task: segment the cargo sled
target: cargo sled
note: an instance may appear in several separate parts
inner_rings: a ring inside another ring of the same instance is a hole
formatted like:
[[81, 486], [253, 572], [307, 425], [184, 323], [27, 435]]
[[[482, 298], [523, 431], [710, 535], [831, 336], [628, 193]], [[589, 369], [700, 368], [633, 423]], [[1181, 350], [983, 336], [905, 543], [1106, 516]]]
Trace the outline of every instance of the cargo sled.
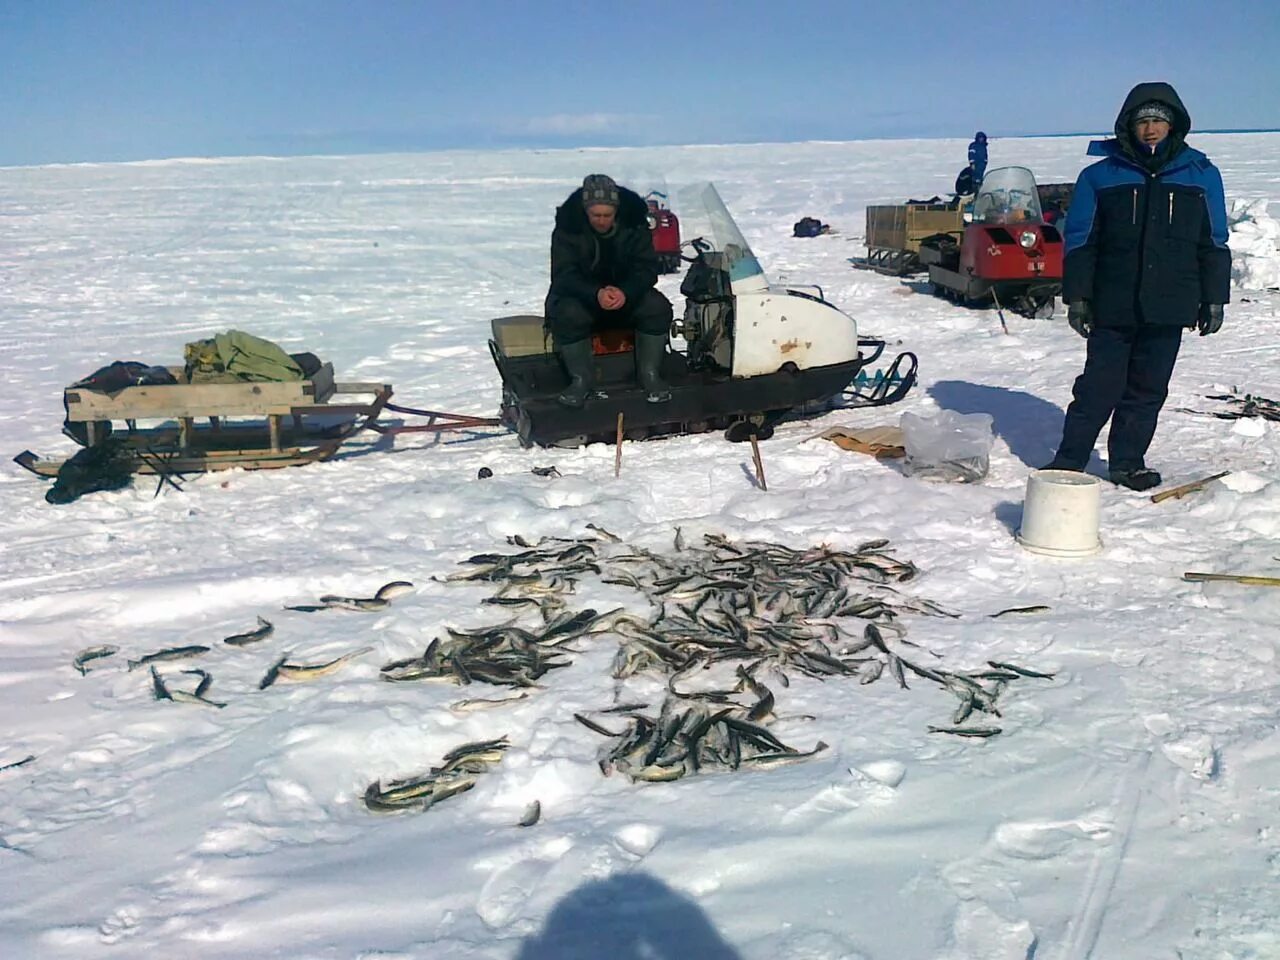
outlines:
[[603, 330], [593, 335], [597, 386], [608, 396], [589, 399], [582, 409], [568, 409], [555, 399], [568, 382], [541, 316], [516, 316], [493, 319], [490, 349], [504, 385], [500, 419], [514, 428], [524, 445], [570, 445], [615, 439], [620, 417], [624, 436], [633, 439], [723, 429], [730, 440], [768, 437], [775, 422], [788, 414], [815, 414], [832, 408], [889, 404], [904, 397], [915, 382], [917, 361], [912, 353], [900, 353], [869, 389], [854, 387], [855, 378], [879, 360], [886, 346], [883, 340], [859, 338], [855, 321], [826, 300], [820, 287], [772, 286], [714, 187], [708, 184], [696, 191], [709, 231], [684, 245], [693, 255], [680, 291], [685, 296], [684, 313], [673, 325], [674, 338], [684, 349], [667, 352], [661, 372], [673, 391], [670, 402], [650, 404], [636, 380], [631, 330]]
[[909, 201], [905, 204], [868, 206], [866, 210], [865, 240], [868, 251], [866, 258], [850, 258], [855, 267], [894, 276], [906, 276], [924, 271], [920, 258], [920, 249], [923, 241], [940, 236], [961, 237], [964, 230], [964, 212], [959, 201], [943, 202], [936, 199], [928, 201]]
[[[273, 469], [325, 460], [335, 455], [346, 440], [378, 419], [393, 392], [390, 384], [335, 382], [332, 365], [326, 362], [308, 379], [282, 382], [189, 382], [182, 367], [169, 368], [175, 382], [129, 386], [108, 393], [73, 385], [63, 392], [66, 419], [64, 432], [82, 446], [93, 447], [109, 440], [124, 447], [134, 473], [176, 475], [232, 468]], [[55, 477], [66, 459], [43, 459], [27, 451], [15, 458], [15, 462], [40, 476]]]

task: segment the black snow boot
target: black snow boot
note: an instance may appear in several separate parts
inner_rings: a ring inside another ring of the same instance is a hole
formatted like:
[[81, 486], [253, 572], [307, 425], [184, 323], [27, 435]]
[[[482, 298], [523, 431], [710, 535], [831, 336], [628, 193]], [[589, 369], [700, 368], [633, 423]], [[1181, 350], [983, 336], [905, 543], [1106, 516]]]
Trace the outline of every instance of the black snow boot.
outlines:
[[594, 363], [592, 345], [590, 338], [558, 345], [558, 354], [570, 378], [570, 384], [557, 397], [558, 402], [567, 407], [576, 408], [583, 407], [588, 397], [594, 393]]
[[635, 355], [638, 379], [640, 384], [646, 392], [646, 400], [650, 403], [663, 403], [669, 401], [672, 395], [670, 388], [662, 379], [660, 373], [662, 359], [665, 353], [669, 340], [667, 334], [649, 334], [637, 332], [635, 343]]
[[1113, 484], [1137, 491], [1144, 491], [1160, 485], [1162, 481], [1161, 475], [1153, 469], [1143, 467], [1135, 469], [1110, 470], [1109, 479]]

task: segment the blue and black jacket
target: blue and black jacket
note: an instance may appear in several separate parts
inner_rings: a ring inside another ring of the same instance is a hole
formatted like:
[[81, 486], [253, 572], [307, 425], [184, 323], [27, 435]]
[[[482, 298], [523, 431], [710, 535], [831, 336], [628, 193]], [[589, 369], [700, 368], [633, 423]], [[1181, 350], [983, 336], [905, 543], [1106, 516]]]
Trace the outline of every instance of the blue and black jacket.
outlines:
[[[1091, 143], [1088, 154], [1106, 158], [1084, 169], [1077, 181], [1066, 221], [1063, 297], [1065, 301], [1090, 300], [1098, 326], [1127, 327], [1142, 323], [1194, 327], [1200, 304], [1229, 302], [1231, 265], [1223, 183], [1219, 172], [1204, 154], [1184, 144], [1191, 119], [1173, 87], [1165, 83], [1142, 83], [1130, 92], [1115, 122], [1115, 138]], [[1174, 116], [1170, 134], [1152, 154], [1135, 139], [1130, 118], [1134, 109], [1154, 99], [1170, 107]]]
[[985, 134], [979, 133], [968, 147], [968, 161], [974, 172], [975, 184], [980, 184], [985, 175], [985, 171], [988, 164], [988, 148]]

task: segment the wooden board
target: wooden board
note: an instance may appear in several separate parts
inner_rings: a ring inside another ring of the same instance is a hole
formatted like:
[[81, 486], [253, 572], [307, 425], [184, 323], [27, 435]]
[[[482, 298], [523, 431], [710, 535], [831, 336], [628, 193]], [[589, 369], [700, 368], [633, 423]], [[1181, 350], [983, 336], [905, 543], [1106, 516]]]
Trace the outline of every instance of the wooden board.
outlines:
[[325, 363], [315, 376], [309, 380], [284, 382], [196, 383], [134, 386], [109, 394], [77, 388], [64, 391], [69, 421], [76, 422], [240, 416], [280, 416], [292, 414], [294, 407], [325, 403], [335, 391], [333, 364]]

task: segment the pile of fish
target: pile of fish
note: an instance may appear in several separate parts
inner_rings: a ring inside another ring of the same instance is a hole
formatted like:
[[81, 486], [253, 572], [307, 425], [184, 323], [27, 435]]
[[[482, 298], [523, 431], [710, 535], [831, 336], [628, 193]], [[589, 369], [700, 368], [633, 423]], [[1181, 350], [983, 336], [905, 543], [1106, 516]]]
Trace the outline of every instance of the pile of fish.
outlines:
[[570, 661], [557, 647], [586, 634], [608, 629], [612, 614], [600, 615], [593, 608], [577, 612], [567, 611], [555, 616], [539, 630], [527, 630], [508, 623], [469, 631], [447, 628], [448, 640], [433, 639], [421, 656], [391, 662], [381, 668], [382, 679], [394, 682], [422, 680], [438, 680], [464, 685], [476, 681], [511, 687], [532, 687], [549, 670], [568, 666]]
[[804, 759], [825, 750], [828, 745], [820, 741], [809, 751], [800, 751], [785, 744], [764, 726], [764, 720], [772, 713], [773, 694], [740, 669], [744, 681], [759, 698], [753, 706], [734, 703], [726, 696], [696, 700], [668, 695], [655, 718], [640, 712], [641, 706], [607, 712], [624, 714], [630, 721], [626, 729], [616, 732], [578, 713], [575, 719], [613, 741], [602, 753], [598, 763], [605, 776], [616, 770], [636, 781], [666, 782], [710, 768], [738, 769], [744, 765], [762, 767]]
[[385, 786], [379, 780], [370, 784], [363, 794], [364, 801], [369, 810], [376, 812], [399, 812], [407, 810], [423, 811], [444, 800], [469, 790], [475, 786], [478, 776], [500, 762], [509, 744], [505, 736], [498, 739], [464, 744], [447, 753], [438, 767], [432, 767], [428, 773], [417, 777], [389, 781]]
[[[977, 672], [948, 671], [921, 661], [923, 650], [907, 639], [899, 614], [956, 617], [931, 601], [903, 593], [894, 587], [917, 576], [915, 565], [886, 553], [887, 540], [871, 540], [850, 551], [824, 546], [799, 549], [764, 541], [734, 542], [721, 535], [707, 534], [701, 546], [687, 544], [677, 528], [673, 552], [661, 553], [631, 546], [601, 527], [589, 525], [594, 535], [575, 539], [545, 538], [534, 545], [516, 536], [508, 539], [520, 552], [479, 554], [464, 562], [479, 569], [450, 576], [449, 582], [493, 582], [501, 586], [485, 603], [537, 606], [547, 624], [566, 623], [565, 598], [585, 575], [636, 590], [649, 601], [649, 617], [619, 612], [596, 618], [587, 629], [609, 631], [622, 639], [612, 672], [616, 680], [646, 673], [664, 676], [671, 699], [658, 718], [632, 717], [631, 730], [616, 734], [604, 727], [592, 728], [620, 739], [621, 754], [609, 757], [609, 765], [630, 771], [660, 766], [667, 780], [729, 755], [738, 767], [743, 744], [769, 755], [806, 756], [760, 734], [774, 697], [762, 681], [770, 674], [785, 688], [794, 673], [818, 679], [855, 676], [861, 684], [871, 684], [887, 673], [905, 690], [908, 674], [927, 679], [955, 694], [959, 704], [948, 726], [931, 726], [929, 731], [984, 738], [1001, 732], [997, 726], [960, 726], [976, 715], [1000, 717], [997, 701], [1008, 682], [1053, 676], [1002, 663]], [[716, 675], [732, 668], [739, 690], [746, 683], [758, 694], [754, 717], [739, 716], [740, 708], [723, 705], [704, 714], [699, 704], [683, 709], [672, 705], [692, 699], [730, 704], [732, 692], [715, 688]], [[505, 659], [513, 652], [493, 639], [513, 630], [522, 647], [538, 643], [538, 635], [504, 625], [471, 634], [449, 633], [456, 641], [467, 637], [469, 664], [495, 645]], [[435, 640], [423, 657], [384, 667], [446, 675]], [[688, 690], [688, 680], [695, 676], [712, 690]], [[1039, 612], [1042, 606], [1006, 610], [998, 614]], [[750, 732], [734, 726], [741, 721], [757, 725]], [[689, 731], [700, 734], [696, 745], [689, 742]], [[513, 667], [499, 658], [500, 672]], [[583, 625], [595, 611], [583, 611]]]

